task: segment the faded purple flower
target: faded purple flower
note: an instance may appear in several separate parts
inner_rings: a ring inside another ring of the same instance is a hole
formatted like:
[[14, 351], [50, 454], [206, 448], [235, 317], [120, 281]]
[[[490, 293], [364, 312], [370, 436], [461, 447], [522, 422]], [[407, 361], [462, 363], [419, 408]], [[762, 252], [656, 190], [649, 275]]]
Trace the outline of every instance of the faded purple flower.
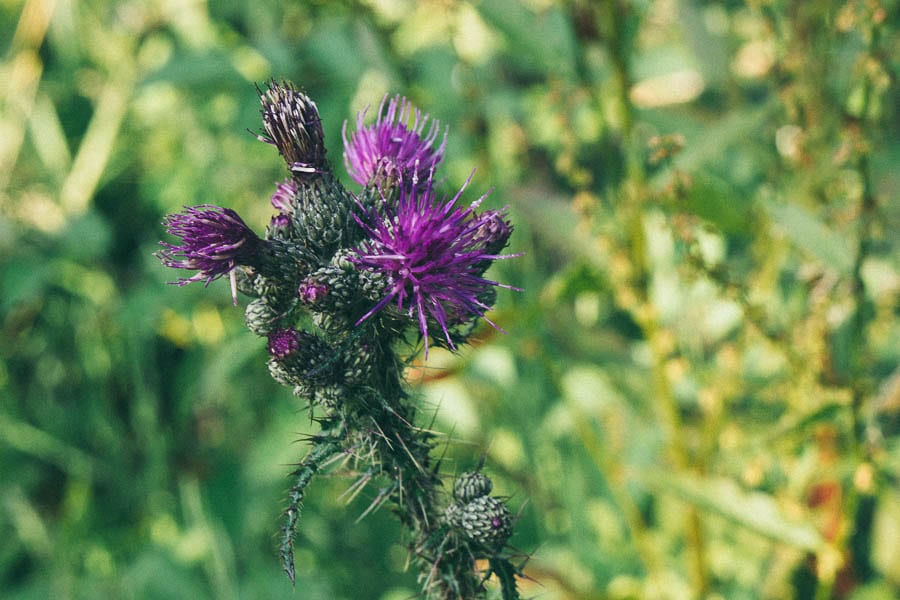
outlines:
[[[391, 181], [425, 181], [430, 170], [442, 160], [446, 141], [446, 129], [439, 147], [435, 148], [434, 144], [439, 135], [440, 123], [433, 119], [425, 134], [425, 127], [431, 117], [413, 108], [407, 99], [397, 95], [388, 102], [386, 110], [387, 95], [381, 102], [375, 123], [367, 127], [363, 123], [367, 109], [358, 113], [355, 133], [348, 138], [346, 120], [343, 127], [344, 159], [348, 173], [360, 185], [366, 186], [384, 179]], [[409, 126], [410, 115], [414, 122]]]
[[[448, 327], [480, 317], [499, 330], [484, 314], [491, 307], [479, 299], [494, 286], [515, 289], [483, 277], [484, 270], [494, 259], [507, 258], [514, 255], [500, 255], [488, 250], [488, 245], [496, 247], [497, 238], [484, 232], [496, 227], [498, 211], [490, 211], [479, 216], [474, 211], [485, 198], [486, 194], [465, 208], [458, 207], [457, 202], [471, 179], [450, 199], [437, 200], [432, 188], [432, 176], [428, 177], [424, 186], [402, 187], [396, 206], [387, 206], [386, 218], [379, 218], [373, 209], [360, 223], [368, 237], [349, 259], [360, 268], [382, 273], [391, 281], [387, 294], [359, 320], [357, 325], [394, 301], [398, 310], [416, 319], [424, 340], [426, 357], [428, 350], [428, 321], [436, 322], [450, 347], [456, 349]], [[510, 230], [502, 234], [504, 245]]]
[[289, 178], [277, 184], [276, 190], [271, 197], [271, 203], [275, 209], [283, 213], [292, 211], [292, 201], [298, 189], [296, 183], [293, 179]]
[[299, 284], [298, 291], [298, 296], [303, 303], [308, 304], [313, 304], [320, 300], [328, 294], [328, 288], [326, 284], [317, 281], [313, 278], [307, 278]]
[[282, 230], [286, 229], [290, 226], [291, 222], [290, 218], [287, 214], [283, 213], [279, 213], [271, 218], [269, 226], [273, 230]]
[[479, 218], [479, 226], [475, 236], [479, 243], [483, 243], [486, 254], [497, 254], [506, 246], [512, 233], [513, 228], [510, 222], [505, 219], [505, 209], [501, 210], [488, 210], [481, 214]]
[[237, 302], [234, 269], [238, 264], [249, 264], [256, 252], [261, 241], [234, 210], [211, 205], [202, 205], [193, 207], [186, 207], [183, 212], [167, 216], [164, 222], [170, 234], [182, 239], [181, 245], [159, 242], [165, 249], [155, 254], [166, 267], [198, 271], [192, 277], [181, 279], [175, 283], [179, 285], [205, 280], [206, 285], [225, 274], [231, 278], [233, 302]]
[[291, 225], [291, 219], [290, 215], [293, 211], [293, 199], [298, 189], [296, 181], [292, 178], [288, 178], [281, 182], [276, 184], [276, 189], [271, 198], [271, 202], [274, 208], [279, 212], [271, 218], [269, 226], [270, 230], [285, 230]]
[[307, 96], [286, 82], [278, 83], [272, 80], [265, 92], [257, 88], [261, 104], [261, 112], [265, 133], [256, 136], [262, 141], [276, 146], [290, 170], [295, 176], [302, 177], [321, 173], [326, 167], [324, 137], [321, 121], [316, 104]]

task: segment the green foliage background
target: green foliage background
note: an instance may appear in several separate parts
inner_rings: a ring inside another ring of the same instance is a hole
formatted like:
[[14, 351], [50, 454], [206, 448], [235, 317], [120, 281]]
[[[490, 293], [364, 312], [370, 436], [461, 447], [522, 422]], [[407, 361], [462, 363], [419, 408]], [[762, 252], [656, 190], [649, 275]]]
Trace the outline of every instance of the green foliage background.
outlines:
[[900, 290], [900, 148], [898, 4], [895, 0], [800, 1], [368, 0], [362, 2], [6, 0], [0, 2], [0, 480], [0, 595], [4, 598], [405, 598], [418, 590], [388, 510], [355, 522], [367, 499], [344, 505], [339, 496], [352, 480], [337, 474], [314, 485], [302, 518], [296, 591], [279, 569], [275, 539], [289, 468], [305, 451], [295, 440], [312, 427], [298, 400], [267, 377], [264, 343], [245, 330], [225, 284], [179, 288], [153, 257], [165, 214], [205, 201], [234, 208], [261, 232], [271, 213], [268, 197], [285, 172], [275, 152], [248, 133], [260, 127], [254, 83], [282, 77], [303, 87], [320, 107], [332, 160], [341, 172], [341, 124], [388, 93], [402, 93], [451, 128], [445, 169], [449, 191], [477, 168], [470, 199], [491, 188], [490, 206], [509, 205], [517, 229], [511, 249], [526, 255], [496, 266], [496, 277], [526, 291], [501, 294], [494, 319], [509, 335], [484, 330], [476, 345], [457, 356], [435, 354], [411, 372], [447, 441], [446, 473], [470, 469], [486, 454], [486, 470], [520, 515], [512, 543], [531, 556], [522, 593], [539, 598], [892, 598], [900, 591], [900, 326], [897, 319]]

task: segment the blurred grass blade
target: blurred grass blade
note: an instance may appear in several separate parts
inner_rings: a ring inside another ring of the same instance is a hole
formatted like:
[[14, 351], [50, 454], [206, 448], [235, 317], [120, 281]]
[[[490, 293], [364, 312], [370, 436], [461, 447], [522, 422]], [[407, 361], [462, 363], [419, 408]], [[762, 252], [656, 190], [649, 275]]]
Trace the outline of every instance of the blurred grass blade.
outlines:
[[0, 440], [19, 451], [39, 458], [57, 466], [74, 477], [85, 478], [90, 476], [93, 466], [93, 459], [87, 454], [75, 447], [69, 445], [50, 434], [27, 423], [15, 420], [0, 413]]
[[55, 177], [62, 177], [70, 168], [72, 159], [65, 132], [60, 121], [58, 112], [51, 98], [46, 94], [38, 94], [35, 100], [34, 108], [31, 114], [29, 123], [32, 141], [38, 156], [48, 172]]
[[785, 204], [764, 200], [763, 206], [770, 217], [787, 238], [797, 246], [828, 267], [835, 270], [840, 274], [848, 274], [852, 268], [853, 260], [853, 253], [847, 238], [836, 230], [831, 229], [809, 212], [795, 203]]
[[699, 216], [709, 221], [726, 233], [733, 236], [748, 236], [752, 234], [752, 228], [748, 227], [748, 221], [751, 217], [750, 212], [750, 204], [737, 189], [727, 181], [710, 173], [700, 172], [694, 178], [693, 183], [685, 199], [686, 205], [692, 214]]
[[756, 443], [760, 446], [768, 446], [786, 437], [793, 436], [808, 436], [810, 430], [821, 423], [834, 424], [839, 422], [843, 413], [847, 413], [847, 407], [840, 403], [834, 402], [825, 405], [810, 413], [798, 416], [790, 415], [784, 419], [773, 428], [769, 429]]
[[0, 89], [0, 191], [5, 190], [8, 186], [25, 137], [26, 124], [29, 118], [43, 71], [43, 66], [37, 53], [31, 50], [24, 50], [5, 64], [0, 64], [0, 76], [6, 83]]
[[[769, 100], [756, 107], [733, 113], [713, 121], [705, 121], [702, 126], [703, 135], [695, 140], [688, 138], [688, 143], [675, 162], [680, 170], [688, 172], [698, 171], [703, 167], [720, 162], [723, 156], [728, 156], [728, 149], [745, 142], [756, 135], [779, 105], [773, 100]], [[672, 174], [664, 169], [654, 176], [651, 180], [654, 185], [662, 185]], [[680, 117], [672, 123], [680, 123], [679, 130], [683, 129], [684, 117]]]
[[113, 76], [103, 89], [97, 101], [95, 110], [74, 160], [71, 170], [64, 182], [60, 194], [61, 205], [68, 215], [80, 215], [87, 209], [111, 158], [117, 137], [128, 108], [132, 93], [133, 77], [129, 74], [121, 74], [117, 77]]
[[[514, 50], [511, 55], [521, 69], [547, 71], [563, 75], [570, 75], [575, 71], [577, 46], [571, 26], [565, 19], [562, 11], [551, 8], [537, 13], [532, 11], [523, 3], [510, 0], [495, 0], [497, 1], [479, 3], [477, 10], [486, 22], [504, 35]], [[534, 39], [541, 39], [541, 44], [535, 44]]]
[[816, 529], [808, 523], [793, 521], [786, 517], [773, 496], [759, 492], [750, 492], [742, 489], [733, 481], [726, 479], [713, 479], [687, 475], [674, 475], [658, 471], [647, 483], [655, 487], [661, 492], [673, 494], [704, 511], [719, 515], [749, 530], [775, 541], [813, 552], [820, 551], [825, 541]]

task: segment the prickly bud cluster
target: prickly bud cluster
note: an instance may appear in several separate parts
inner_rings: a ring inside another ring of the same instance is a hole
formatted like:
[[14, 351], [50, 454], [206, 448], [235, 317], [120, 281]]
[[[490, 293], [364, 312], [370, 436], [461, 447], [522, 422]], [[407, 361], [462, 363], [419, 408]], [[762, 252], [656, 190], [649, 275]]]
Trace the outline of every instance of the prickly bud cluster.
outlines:
[[444, 518], [449, 526], [455, 529], [461, 529], [462, 527], [463, 505], [455, 502], [447, 506], [444, 513]]
[[256, 298], [248, 304], [245, 310], [245, 321], [249, 329], [258, 336], [265, 337], [274, 330], [279, 328], [280, 320], [280, 316], [266, 301], [261, 298]]
[[446, 523], [463, 537], [472, 542], [493, 552], [500, 551], [512, 533], [513, 518], [505, 503], [498, 498], [489, 495], [492, 489], [492, 482], [488, 477], [479, 471], [464, 473], [458, 477], [454, 485], [453, 494], [455, 501], [446, 508], [444, 515]]

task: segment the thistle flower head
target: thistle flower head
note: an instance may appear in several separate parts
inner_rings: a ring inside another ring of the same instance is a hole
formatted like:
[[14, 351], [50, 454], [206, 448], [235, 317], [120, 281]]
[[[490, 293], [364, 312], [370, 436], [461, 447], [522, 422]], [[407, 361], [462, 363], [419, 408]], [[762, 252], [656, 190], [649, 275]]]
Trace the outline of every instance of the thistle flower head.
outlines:
[[[375, 123], [367, 127], [363, 123], [367, 110], [358, 113], [355, 133], [348, 138], [346, 120], [342, 132], [344, 147], [344, 158], [347, 171], [356, 182], [363, 186], [401, 181], [425, 181], [429, 171], [442, 160], [446, 141], [446, 130], [440, 145], [435, 148], [434, 144], [439, 135], [440, 123], [433, 119], [425, 133], [430, 117], [413, 108], [407, 99], [398, 95], [388, 101], [388, 96], [383, 97]], [[408, 124], [412, 115], [412, 125]]]
[[464, 505], [459, 518], [463, 532], [471, 540], [497, 550], [502, 547], [512, 534], [513, 517], [504, 502], [496, 497], [488, 496], [481, 496]]
[[316, 105], [310, 98], [286, 82], [278, 83], [272, 80], [264, 92], [257, 87], [261, 104], [261, 112], [265, 133], [256, 136], [262, 141], [276, 146], [291, 172], [298, 177], [314, 175], [322, 172], [326, 167], [324, 137], [321, 121]]
[[180, 285], [205, 280], [206, 284], [226, 274], [231, 278], [233, 299], [236, 305], [236, 283], [233, 271], [236, 266], [251, 263], [261, 241], [234, 210], [211, 205], [202, 205], [193, 207], [186, 207], [183, 212], [167, 216], [164, 222], [170, 235], [181, 238], [181, 245], [159, 242], [165, 248], [155, 254], [166, 267], [198, 271], [194, 276], [174, 282]]
[[[384, 274], [389, 282], [384, 297], [358, 321], [362, 322], [393, 302], [398, 310], [414, 318], [424, 339], [426, 357], [428, 350], [429, 322], [438, 326], [450, 347], [456, 349], [449, 328], [480, 317], [496, 328], [484, 315], [491, 307], [483, 301], [493, 286], [509, 287], [484, 278], [485, 265], [496, 259], [510, 257], [489, 252], [487, 246], [494, 238], [484, 233], [487, 222], [484, 215], [474, 213], [486, 194], [464, 209], [456, 204], [471, 179], [450, 199], [436, 200], [430, 175], [423, 187], [414, 185], [402, 188], [396, 205], [385, 207], [386, 214], [382, 219], [373, 208], [359, 223], [368, 237], [349, 259], [359, 268]], [[486, 213], [490, 222], [495, 220], [494, 213]]]

